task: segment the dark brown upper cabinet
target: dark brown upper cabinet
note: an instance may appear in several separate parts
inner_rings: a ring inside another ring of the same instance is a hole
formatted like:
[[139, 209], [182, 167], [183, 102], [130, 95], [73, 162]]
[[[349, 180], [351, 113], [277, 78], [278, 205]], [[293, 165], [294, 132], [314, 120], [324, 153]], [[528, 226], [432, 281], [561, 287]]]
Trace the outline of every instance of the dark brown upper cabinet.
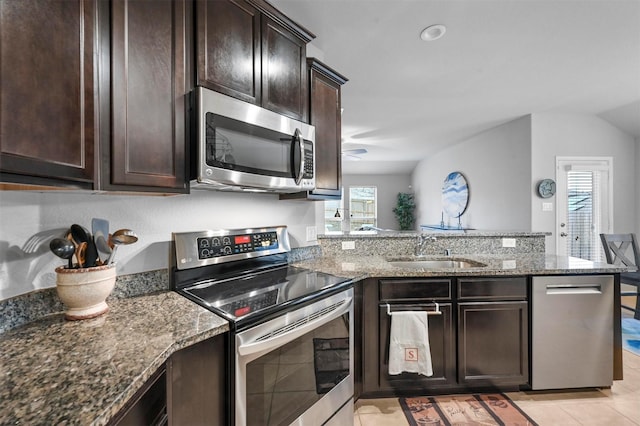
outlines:
[[334, 199], [340, 199], [342, 186], [341, 153], [341, 86], [349, 80], [345, 77], [321, 62], [314, 58], [307, 58], [307, 64], [309, 71], [309, 109], [310, 123], [316, 127], [315, 140], [315, 155], [316, 187], [313, 191], [281, 195], [282, 199], [298, 198], [315, 200]]
[[91, 189], [94, 176], [94, 149], [97, 132], [95, 113], [97, 95], [95, 77], [97, 71], [94, 59], [96, 40], [96, 0], [41, 0], [34, 2], [19, 0], [1, 0], [0, 8], [0, 182], [68, 186]]
[[109, 190], [164, 192], [188, 192], [188, 184], [186, 166], [187, 115], [188, 98], [192, 84], [189, 78], [190, 39], [188, 35], [193, 27], [189, 23], [193, 16], [191, 2], [186, 0], [160, 0], [152, 1], [112, 0], [110, 4], [110, 46], [103, 46], [101, 69], [111, 71], [103, 74], [101, 93], [110, 94], [110, 100], [106, 95], [102, 99], [103, 120], [101, 124], [102, 160], [99, 188]]
[[308, 109], [306, 54], [306, 44], [316, 36], [292, 21], [264, 0], [219, 0], [215, 1], [197, 0], [196, 12], [197, 85], [205, 87], [266, 108], [301, 121], [307, 121]]
[[84, 189], [147, 192], [187, 192], [186, 152], [188, 95], [193, 85], [189, 70], [192, 59], [192, 4], [190, 0], [127, 1], [67, 0], [44, 0], [33, 2], [18, 0], [3, 0], [0, 4], [1, 100], [0, 109], [0, 181], [12, 184], [4, 187], [13, 188], [18, 184], [71, 187]]

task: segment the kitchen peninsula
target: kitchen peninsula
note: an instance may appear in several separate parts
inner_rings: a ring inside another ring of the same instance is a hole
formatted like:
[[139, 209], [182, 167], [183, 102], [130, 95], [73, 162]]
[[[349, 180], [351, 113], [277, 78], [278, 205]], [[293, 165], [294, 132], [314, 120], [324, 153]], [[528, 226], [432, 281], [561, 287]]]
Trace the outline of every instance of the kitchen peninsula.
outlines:
[[[575, 258], [545, 254], [545, 233], [475, 231], [455, 234], [402, 232], [359, 233], [319, 236], [323, 256], [296, 264], [298, 266], [361, 279], [355, 286], [356, 300], [361, 301], [355, 329], [362, 334], [357, 336], [356, 359], [360, 361], [361, 382], [356, 389], [358, 397], [384, 397], [415, 394], [435, 394], [487, 390], [541, 390], [589, 387], [610, 387], [614, 380], [622, 380], [622, 358], [620, 316], [619, 267]], [[388, 348], [392, 310], [429, 312], [429, 338], [434, 374], [430, 377], [409, 373], [389, 375]], [[586, 354], [594, 361], [575, 362]]]
[[[519, 376], [494, 374], [493, 382], [507, 387], [520, 386], [529, 380], [529, 341], [533, 347], [537, 343], [529, 339], [529, 292], [532, 276], [563, 276], [572, 277], [610, 275], [615, 277], [613, 352], [613, 379], [622, 378], [619, 318], [619, 267], [572, 258], [544, 254], [544, 233], [481, 233], [448, 236], [410, 232], [318, 237], [323, 254], [303, 260], [295, 260], [292, 265], [351, 278], [356, 282], [356, 337], [362, 343], [356, 355], [357, 396], [363, 397], [415, 391], [417, 385], [433, 393], [454, 391], [464, 387], [473, 388], [484, 387], [489, 379], [480, 377], [469, 368], [475, 360], [456, 366], [452, 362], [463, 338], [478, 332], [474, 315], [493, 314], [492, 307], [514, 307], [504, 312], [523, 320], [511, 329], [499, 320], [493, 323], [504, 331], [517, 332], [527, 346], [517, 346]], [[173, 292], [165, 291], [110, 302], [111, 311], [102, 317], [80, 322], [66, 322], [60, 312], [0, 334], [0, 361], [2, 376], [0, 423], [43, 421], [57, 424], [65, 419], [72, 423], [101, 424], [113, 423], [145, 386], [173, 355], [194, 346], [225, 335], [229, 326], [224, 320]], [[447, 347], [432, 345], [436, 376], [423, 383], [401, 375], [395, 382], [385, 376], [385, 360], [378, 341], [386, 336], [386, 304], [395, 305], [408, 293], [412, 294], [416, 283], [435, 296], [419, 302], [438, 301], [441, 315], [430, 316], [430, 335], [446, 343]], [[400, 259], [469, 261], [464, 267], [406, 267], [393, 264]], [[498, 291], [482, 301], [482, 311], [473, 309], [479, 302], [477, 295], [464, 293], [481, 288]], [[467, 329], [456, 328], [455, 309], [472, 319]], [[509, 246], [516, 240], [515, 247], [501, 247], [504, 238]], [[181, 321], [171, 321], [179, 310]], [[485, 355], [486, 348], [479, 348], [478, 354]], [[449, 249], [450, 257], [442, 254]]]

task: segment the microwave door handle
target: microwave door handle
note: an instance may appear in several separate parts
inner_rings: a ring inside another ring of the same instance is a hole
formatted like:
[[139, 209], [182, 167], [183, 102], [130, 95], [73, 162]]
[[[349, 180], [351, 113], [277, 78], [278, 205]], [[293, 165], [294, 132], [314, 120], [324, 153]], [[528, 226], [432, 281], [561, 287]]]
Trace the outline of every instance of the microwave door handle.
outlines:
[[[294, 180], [297, 186], [299, 185], [303, 177], [305, 167], [304, 144], [301, 134], [300, 130], [296, 129], [293, 137], [294, 151], [292, 157], [292, 168], [294, 171]], [[298, 168], [296, 165], [296, 152], [297, 150], [298, 158], [300, 159]]]

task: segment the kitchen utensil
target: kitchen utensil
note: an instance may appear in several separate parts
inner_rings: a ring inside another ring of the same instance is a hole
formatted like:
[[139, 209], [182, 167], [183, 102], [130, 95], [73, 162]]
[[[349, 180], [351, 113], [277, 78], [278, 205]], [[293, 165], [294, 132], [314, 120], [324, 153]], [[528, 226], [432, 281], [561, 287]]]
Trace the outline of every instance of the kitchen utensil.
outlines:
[[99, 230], [98, 234], [94, 236], [95, 244], [98, 251], [99, 257], [101, 264], [107, 264], [108, 260], [112, 253], [112, 249], [109, 245], [104, 235], [103, 236]]
[[71, 235], [75, 243], [79, 246], [83, 243], [86, 243], [82, 249], [82, 259], [78, 258], [79, 249], [76, 250], [76, 256], [78, 260], [79, 267], [92, 267], [96, 266], [96, 261], [98, 256], [96, 247], [92, 237], [81, 225], [73, 224], [70, 229], [71, 231]]
[[96, 267], [98, 258], [98, 253], [94, 239], [90, 234], [89, 239], [86, 244], [85, 257], [85, 267]]
[[87, 246], [87, 242], [82, 242], [76, 246], [75, 255], [78, 263], [78, 267], [80, 268], [84, 268], [86, 264], [85, 261], [85, 255]]
[[81, 226], [77, 224], [73, 224], [70, 229], [71, 235], [73, 239], [76, 244], [79, 244], [83, 242], [88, 242], [89, 238], [89, 237], [86, 230]]
[[54, 238], [49, 245], [52, 252], [57, 256], [63, 259], [68, 259], [68, 269], [72, 269], [73, 266], [72, 261], [72, 257], [75, 252], [75, 248], [74, 244], [70, 241], [66, 239], [62, 238]]
[[92, 218], [92, 230], [94, 241], [98, 252], [98, 256], [102, 264], [106, 263], [112, 251], [107, 242], [109, 234], [109, 221], [99, 218]]
[[134, 243], [138, 240], [137, 236], [132, 230], [128, 229], [121, 229], [114, 232], [110, 237], [110, 241], [114, 246], [110, 257], [109, 258], [108, 264], [111, 264], [113, 262], [118, 245], [126, 245]]

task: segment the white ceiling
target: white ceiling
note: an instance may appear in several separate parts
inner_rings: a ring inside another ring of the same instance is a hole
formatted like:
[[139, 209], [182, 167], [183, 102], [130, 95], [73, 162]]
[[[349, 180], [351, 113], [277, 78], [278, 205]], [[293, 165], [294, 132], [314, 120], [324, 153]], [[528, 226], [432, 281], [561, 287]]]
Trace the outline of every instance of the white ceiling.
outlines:
[[[359, 161], [343, 161], [344, 173], [406, 173], [411, 171], [420, 159], [480, 132], [527, 114], [542, 112], [566, 112], [598, 115], [636, 138], [640, 138], [640, 0], [271, 0], [274, 6], [317, 35], [308, 51], [350, 79], [343, 88], [343, 128], [344, 148], [366, 148], [369, 152]], [[439, 41], [425, 42], [419, 38], [420, 31], [431, 24], [444, 24], [448, 29]]]

